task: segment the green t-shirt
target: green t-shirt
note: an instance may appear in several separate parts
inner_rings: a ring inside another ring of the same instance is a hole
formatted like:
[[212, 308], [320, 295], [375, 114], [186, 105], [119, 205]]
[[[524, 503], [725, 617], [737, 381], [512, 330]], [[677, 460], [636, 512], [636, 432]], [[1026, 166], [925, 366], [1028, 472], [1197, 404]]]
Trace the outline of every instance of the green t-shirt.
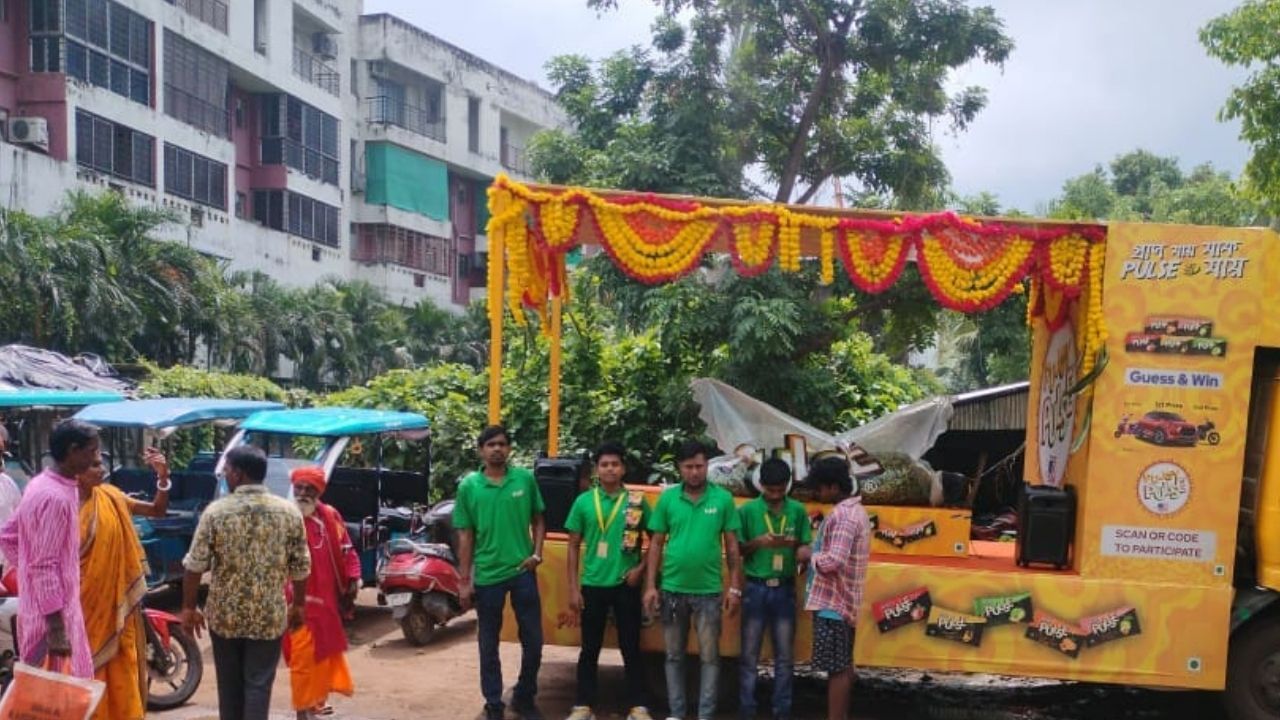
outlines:
[[464, 477], [458, 489], [453, 514], [453, 526], [459, 530], [472, 530], [474, 534], [474, 584], [479, 585], [494, 585], [516, 577], [520, 572], [519, 565], [533, 554], [533, 546], [530, 525], [533, 515], [544, 511], [544, 502], [531, 470], [509, 467], [502, 483], [496, 484], [488, 480], [481, 470]]
[[[778, 515], [768, 511], [768, 506], [763, 498], [759, 497], [742, 504], [738, 509], [741, 527], [739, 539], [744, 543], [771, 532], [796, 539], [802, 545], [811, 543], [812, 538], [811, 529], [807, 514], [803, 505], [791, 498], [784, 498], [781, 511]], [[795, 548], [760, 548], [744, 559], [744, 572], [747, 577], [767, 580], [777, 578], [788, 579], [796, 576]]]
[[[582, 566], [581, 585], [595, 587], [614, 587], [624, 582], [624, 575], [642, 561], [641, 544], [638, 531], [644, 529], [650, 516], [649, 505], [640, 492], [621, 490], [612, 498], [598, 486], [576, 497], [565, 522], [565, 530], [582, 536]], [[623, 548], [628, 526], [632, 527], [630, 549]], [[595, 503], [599, 497], [599, 514]], [[606, 527], [605, 531], [600, 531], [603, 523]]]
[[722, 592], [722, 534], [738, 533], [739, 519], [732, 496], [727, 490], [709, 484], [696, 503], [687, 497], [682, 484], [668, 489], [661, 494], [649, 522], [651, 532], [667, 534], [662, 570], [661, 588], [669, 592], [692, 594], [715, 594]]

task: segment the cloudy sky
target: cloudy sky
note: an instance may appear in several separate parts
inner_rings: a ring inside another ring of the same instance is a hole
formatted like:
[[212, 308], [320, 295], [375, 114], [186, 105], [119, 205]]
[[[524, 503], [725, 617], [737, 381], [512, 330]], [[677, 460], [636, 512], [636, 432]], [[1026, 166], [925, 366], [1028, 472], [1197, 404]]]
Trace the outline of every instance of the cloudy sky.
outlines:
[[[1137, 146], [1181, 158], [1185, 169], [1206, 161], [1237, 174], [1247, 158], [1247, 148], [1237, 140], [1238, 127], [1217, 122], [1216, 114], [1230, 88], [1245, 76], [1207, 57], [1197, 39], [1198, 27], [1237, 4], [1233, 0], [981, 0], [997, 9], [1017, 47], [1004, 70], [982, 66], [965, 67], [954, 79], [958, 85], [980, 84], [989, 90], [989, 105], [967, 132], [957, 135], [939, 132], [938, 139], [959, 193], [994, 192], [1006, 206], [1034, 212], [1056, 195], [1064, 181]], [[654, 9], [650, 0], [620, 0], [621, 10], [600, 16], [587, 8], [585, 0], [468, 0], [462, 3], [413, 0], [365, 0], [365, 12], [390, 12], [511, 71], [546, 85], [543, 65], [552, 56], [569, 52], [601, 57], [630, 44], [646, 44]]]

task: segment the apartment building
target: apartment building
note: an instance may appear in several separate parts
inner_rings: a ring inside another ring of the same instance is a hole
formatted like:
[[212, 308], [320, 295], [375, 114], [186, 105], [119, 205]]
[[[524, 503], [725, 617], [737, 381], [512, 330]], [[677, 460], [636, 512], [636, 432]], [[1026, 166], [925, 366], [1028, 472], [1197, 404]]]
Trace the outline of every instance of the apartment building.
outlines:
[[398, 304], [428, 299], [459, 311], [482, 293], [486, 259], [484, 188], [497, 171], [525, 174], [524, 145], [537, 129], [565, 125], [564, 115], [547, 92], [391, 15], [362, 16], [361, 0], [0, 0], [0, 206], [41, 214], [55, 210], [69, 189], [112, 189], [135, 201], [172, 208], [183, 221], [165, 230], [169, 238], [225, 261], [232, 270], [259, 270], [288, 285], [309, 285], [327, 276], [369, 279]]

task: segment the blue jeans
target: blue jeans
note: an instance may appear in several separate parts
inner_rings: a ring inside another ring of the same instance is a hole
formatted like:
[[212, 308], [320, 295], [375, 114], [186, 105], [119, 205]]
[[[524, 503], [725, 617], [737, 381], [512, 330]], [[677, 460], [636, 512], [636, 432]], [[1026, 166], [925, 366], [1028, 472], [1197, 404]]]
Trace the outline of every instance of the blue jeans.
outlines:
[[764, 581], [749, 579], [744, 591], [742, 607], [740, 665], [740, 713], [743, 718], [753, 717], [756, 711], [755, 693], [760, 652], [766, 628], [770, 631], [775, 666], [773, 700], [772, 704], [774, 717], [789, 717], [791, 712], [793, 679], [796, 612], [795, 583], [784, 581], [776, 587], [768, 587]]
[[684, 718], [687, 710], [685, 687], [685, 662], [691, 619], [697, 635], [701, 664], [698, 718], [708, 720], [714, 717], [717, 703], [719, 660], [719, 642], [721, 631], [721, 594], [695, 595], [663, 591], [662, 596], [662, 617], [666, 653], [665, 670], [670, 717]]
[[475, 586], [475, 604], [477, 615], [481, 684], [483, 697], [487, 708], [503, 708], [502, 696], [503, 684], [499, 646], [506, 596], [510, 594], [512, 607], [516, 618], [522, 650], [520, 674], [513, 694], [513, 703], [518, 707], [532, 704], [537, 691], [537, 678], [541, 662], [543, 643], [540, 599], [535, 574], [524, 572], [514, 578], [494, 585]]

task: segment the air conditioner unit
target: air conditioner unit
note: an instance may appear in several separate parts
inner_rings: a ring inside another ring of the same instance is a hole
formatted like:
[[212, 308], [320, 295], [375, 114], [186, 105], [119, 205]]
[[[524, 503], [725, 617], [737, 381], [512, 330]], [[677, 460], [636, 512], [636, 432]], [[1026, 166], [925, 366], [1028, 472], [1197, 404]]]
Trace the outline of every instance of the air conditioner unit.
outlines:
[[334, 59], [337, 54], [336, 42], [332, 35], [324, 32], [316, 32], [312, 36], [313, 53], [317, 56], [324, 59]]
[[49, 147], [48, 121], [42, 117], [16, 117], [9, 119], [7, 126], [8, 139], [11, 143], [32, 146], [47, 151]]
[[375, 60], [368, 63], [370, 76], [377, 78], [384, 78], [388, 76], [390, 70], [388, 62]]

